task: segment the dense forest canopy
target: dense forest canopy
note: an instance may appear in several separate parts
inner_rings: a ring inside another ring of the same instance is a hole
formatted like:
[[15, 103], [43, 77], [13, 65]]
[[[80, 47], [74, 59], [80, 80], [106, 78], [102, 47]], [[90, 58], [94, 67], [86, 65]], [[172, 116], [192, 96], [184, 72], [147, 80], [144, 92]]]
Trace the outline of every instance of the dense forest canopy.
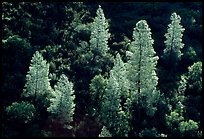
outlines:
[[3, 137], [25, 136], [78, 137], [82, 136], [109, 137], [191, 137], [202, 137], [202, 122], [201, 118], [203, 115], [201, 102], [202, 96], [202, 2], [196, 2], [82, 2], [2, 2], [2, 24], [1, 89], [2, 133]]

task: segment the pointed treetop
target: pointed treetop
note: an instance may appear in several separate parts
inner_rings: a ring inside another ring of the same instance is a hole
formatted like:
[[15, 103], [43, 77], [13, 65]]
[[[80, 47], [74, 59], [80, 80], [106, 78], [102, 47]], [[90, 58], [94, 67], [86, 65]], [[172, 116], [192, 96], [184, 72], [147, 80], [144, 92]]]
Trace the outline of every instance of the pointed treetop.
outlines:
[[136, 27], [139, 31], [140, 29], [143, 30], [144, 29], [145, 30], [149, 29], [149, 27], [146, 21], [147, 20], [140, 20], [140, 21], [136, 23]]
[[181, 17], [174, 12], [174, 14], [173, 12], [170, 19], [173, 21], [176, 20], [180, 21], [181, 19]]

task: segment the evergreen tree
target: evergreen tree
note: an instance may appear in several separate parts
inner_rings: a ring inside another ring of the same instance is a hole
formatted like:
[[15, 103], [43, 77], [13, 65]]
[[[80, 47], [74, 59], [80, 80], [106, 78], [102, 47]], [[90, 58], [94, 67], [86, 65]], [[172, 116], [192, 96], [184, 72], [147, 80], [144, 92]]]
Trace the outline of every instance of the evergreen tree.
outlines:
[[100, 112], [102, 106], [101, 105], [102, 100], [103, 102], [103, 97], [105, 93], [107, 84], [107, 79], [105, 79], [102, 75], [98, 74], [100, 75], [97, 75], [92, 79], [90, 85], [90, 87], [89, 91], [90, 89], [91, 101], [91, 107], [94, 109], [91, 109], [91, 111], [93, 114], [94, 115], [99, 116], [99, 112]]
[[136, 25], [133, 32], [133, 41], [130, 46], [130, 50], [131, 56], [130, 60], [128, 62], [128, 77], [130, 81], [130, 85], [133, 93], [133, 98], [136, 103], [137, 100], [137, 104], [141, 106], [146, 109], [147, 114], [152, 116], [156, 110], [157, 109], [153, 106], [159, 96], [159, 92], [157, 89], [158, 78], [156, 74], [156, 66], [158, 58], [158, 56], [155, 56], [156, 52], [154, 50], [153, 46], [152, 46], [154, 41], [153, 40], [151, 36], [151, 32], [149, 27], [146, 21], [144, 20], [140, 20]]
[[187, 91], [185, 92], [186, 96], [186, 112], [185, 114], [187, 118], [193, 120], [193, 121], [198, 123], [199, 129], [200, 131], [201, 129], [201, 121], [200, 121], [202, 118], [202, 63], [203, 62], [199, 61], [188, 67], [187, 78]]
[[103, 127], [100, 134], [99, 133], [99, 137], [112, 137], [111, 133], [109, 132], [105, 126], [103, 126]]
[[129, 101], [125, 98], [127, 98], [129, 89], [128, 86], [128, 81], [126, 77], [126, 70], [123, 62], [121, 59], [119, 54], [117, 54], [114, 66], [112, 70], [110, 72], [110, 76], [108, 80], [106, 90], [102, 100], [101, 105], [100, 118], [103, 124], [109, 129], [113, 136], [122, 136], [120, 137], [128, 136], [128, 133], [130, 129], [129, 121], [130, 117], [129, 106], [127, 102]]
[[108, 70], [106, 66], [107, 66], [107, 62], [110, 61], [111, 57], [108, 54], [109, 49], [108, 44], [108, 40], [110, 37], [109, 29], [108, 28], [109, 26], [107, 21], [104, 15], [103, 10], [99, 4], [99, 7], [96, 12], [96, 16], [91, 26], [90, 46], [90, 50], [93, 54], [90, 65], [92, 74], [95, 75], [96, 75], [103, 72]]
[[136, 128], [133, 132], [138, 136], [143, 122], [145, 115], [148, 116], [152, 117], [156, 111], [157, 110], [156, 105], [159, 99], [160, 93], [157, 89], [158, 78], [156, 74], [156, 66], [158, 58], [158, 56], [155, 56], [156, 52], [154, 50], [153, 46], [152, 46], [154, 41], [153, 40], [151, 36], [151, 31], [146, 21], [144, 20], [140, 20], [136, 25], [133, 32], [133, 40], [130, 45], [130, 51], [127, 51], [127, 53], [130, 58], [130, 59], [127, 64], [128, 71], [128, 75], [127, 75], [130, 83], [131, 93], [131, 97], [130, 97], [132, 105], [131, 110], [132, 108], [132, 121], [134, 124], [134, 128]]
[[165, 92], [167, 97], [171, 98], [171, 97], [176, 94], [172, 94], [177, 87], [179, 86], [180, 76], [178, 72], [179, 70], [177, 65], [178, 65], [181, 59], [182, 54], [181, 50], [184, 46], [184, 44], [182, 42], [183, 33], [185, 29], [184, 29], [182, 25], [180, 25], [181, 21], [181, 17], [175, 13], [172, 13], [171, 17], [170, 18], [171, 22], [168, 26], [168, 29], [166, 34], [165, 35], [166, 39], [164, 43], [165, 43], [166, 48], [163, 50], [163, 54], [162, 59], [164, 63], [163, 63], [164, 68], [163, 75], [160, 75], [160, 81], [161, 91]]
[[170, 16], [171, 22], [168, 26], [168, 29], [166, 34], [165, 35], [166, 39], [165, 43], [166, 47], [164, 50], [164, 57], [166, 62], [167, 60], [167, 65], [168, 63], [171, 68], [173, 65], [173, 64], [179, 61], [180, 61], [182, 54], [181, 50], [184, 46], [184, 44], [182, 42], [182, 38], [184, 30], [185, 30], [181, 24], [180, 26], [181, 21], [181, 17], [175, 13], [172, 13], [171, 18]]
[[106, 76], [107, 77], [113, 63], [113, 58], [109, 53], [108, 40], [110, 37], [110, 33], [108, 33], [108, 23], [105, 17], [102, 9], [100, 5], [98, 9], [97, 8], [96, 16], [94, 20], [90, 26], [91, 34], [89, 44], [85, 41], [80, 41], [79, 46], [76, 51], [77, 53], [77, 57], [75, 63], [73, 67], [75, 68], [75, 72], [77, 72], [76, 79], [77, 80], [76, 85], [77, 90], [75, 91], [77, 92], [76, 96], [77, 108], [79, 107], [81, 108], [80, 112], [82, 112], [82, 110], [90, 111], [90, 102], [91, 97], [89, 91], [89, 85], [91, 81], [95, 76], [100, 74], [105, 77]]
[[34, 106], [38, 106], [36, 104], [37, 102], [39, 107], [47, 107], [47, 106], [49, 102], [49, 97], [52, 91], [52, 89], [50, 85], [48, 76], [49, 70], [49, 64], [46, 63], [46, 60], [44, 60], [41, 54], [37, 51], [36, 52], [31, 59], [31, 63], [29, 69], [29, 70], [26, 76], [26, 82], [25, 87], [22, 94], [23, 97], [27, 97], [32, 99]]
[[201, 93], [202, 89], [202, 63], [203, 62], [199, 61], [197, 62], [192, 65], [188, 67], [188, 81], [189, 87], [190, 89], [194, 89], [196, 92]]
[[94, 54], [100, 55], [102, 56], [106, 55], [106, 54], [108, 51], [109, 50], [108, 45], [108, 40], [110, 37], [110, 33], [107, 32], [109, 31], [108, 26], [109, 26], [107, 21], [105, 17], [102, 9], [100, 5], [99, 4], [99, 8], [97, 10], [96, 15], [97, 15], [94, 19], [93, 23], [92, 24], [90, 40], [90, 47]]
[[73, 87], [73, 83], [70, 82], [67, 77], [63, 74], [62, 74], [59, 80], [56, 85], [55, 85], [53, 94], [53, 98], [50, 99], [51, 103], [47, 110], [48, 111], [52, 113], [64, 123], [66, 124], [70, 124], [71, 121], [73, 121], [73, 116], [75, 108], [75, 104], [74, 101], [75, 97]]

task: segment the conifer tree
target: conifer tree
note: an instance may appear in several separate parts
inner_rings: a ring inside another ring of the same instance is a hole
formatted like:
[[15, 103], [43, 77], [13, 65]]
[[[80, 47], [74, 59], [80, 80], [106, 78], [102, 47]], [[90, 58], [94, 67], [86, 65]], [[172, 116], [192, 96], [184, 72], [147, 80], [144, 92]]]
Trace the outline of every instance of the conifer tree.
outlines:
[[202, 89], [202, 63], [203, 62], [199, 61], [197, 62], [192, 65], [188, 67], [188, 78], [189, 88], [191, 89], [195, 89], [195, 91], [198, 91], [196, 92], [201, 93]]
[[80, 71], [77, 76], [78, 80], [76, 84], [76, 86], [80, 86], [81, 87], [77, 87], [77, 92], [76, 97], [78, 106], [87, 111], [90, 111], [90, 105], [91, 101], [89, 101], [91, 98], [89, 87], [92, 79], [97, 75], [101, 74], [102, 76], [107, 77], [108, 73], [111, 69], [111, 67], [113, 63], [113, 57], [109, 54], [108, 40], [110, 37], [110, 35], [108, 27], [108, 23], [105, 17], [102, 9], [100, 5], [96, 12], [96, 16], [93, 21], [90, 25], [90, 30], [91, 32], [90, 39], [89, 43], [82, 41], [77, 49], [77, 54], [78, 54], [76, 62], [76, 71]]
[[156, 74], [156, 66], [158, 58], [158, 56], [155, 56], [156, 54], [152, 45], [154, 41], [153, 40], [151, 36], [151, 32], [149, 27], [146, 21], [144, 20], [140, 20], [136, 25], [133, 32], [133, 40], [130, 46], [130, 50], [131, 56], [130, 60], [128, 62], [128, 77], [130, 81], [130, 85], [133, 93], [133, 101], [137, 103], [139, 105], [146, 109], [147, 114], [152, 116], [156, 110], [156, 107], [153, 106], [154, 104], [157, 100], [159, 96], [159, 92], [157, 89], [158, 78]]
[[140, 20], [140, 21], [136, 23], [136, 26], [133, 31], [133, 40], [131, 43], [129, 48], [131, 48], [127, 52], [129, 59], [127, 63], [127, 68], [128, 72], [127, 75], [130, 85], [130, 98], [129, 103], [131, 103], [130, 111], [132, 116], [131, 120], [133, 124], [133, 131], [135, 135], [139, 136], [139, 134], [142, 128], [141, 127], [145, 120], [144, 115], [152, 117], [155, 113], [157, 109], [156, 105], [159, 100], [160, 94], [159, 90], [157, 90], [158, 78], [156, 72], [156, 68], [158, 57], [155, 52], [153, 46], [154, 41], [151, 36], [151, 30], [145, 20]]
[[105, 126], [103, 126], [101, 133], [100, 132], [99, 137], [112, 137], [112, 135], [111, 134]]
[[[27, 97], [32, 99], [33, 101], [34, 106], [36, 106], [36, 102], [44, 105], [47, 106], [49, 101], [49, 97], [52, 91], [52, 89], [50, 85], [48, 76], [49, 70], [49, 64], [46, 63], [46, 60], [44, 60], [41, 54], [37, 51], [36, 52], [31, 59], [31, 63], [29, 69], [29, 70], [26, 76], [26, 82], [25, 87], [22, 94], [23, 97]], [[42, 107], [41, 105], [40, 107]]]
[[128, 133], [130, 129], [129, 122], [128, 122], [130, 118], [130, 113], [128, 107], [127, 99], [129, 89], [128, 86], [128, 81], [126, 77], [126, 70], [123, 62], [121, 59], [119, 54], [117, 54], [114, 66], [112, 70], [110, 72], [110, 76], [108, 80], [106, 90], [102, 100], [101, 105], [100, 118], [102, 122], [110, 131], [113, 136], [122, 136], [120, 137], [128, 136]]
[[179, 70], [177, 66], [179, 63], [181, 59], [182, 54], [181, 50], [184, 46], [183, 42], [182, 44], [182, 39], [184, 30], [185, 30], [181, 24], [181, 17], [174, 12], [171, 16], [170, 18], [171, 22], [168, 26], [167, 32], [165, 35], [166, 40], [165, 41], [165, 48], [163, 51], [162, 61], [163, 61], [164, 70], [161, 76], [160, 81], [162, 85], [160, 85], [163, 92], [165, 92], [167, 97], [172, 97], [170, 96], [175, 95], [171, 93], [175, 92], [174, 90], [178, 87], [179, 81], [180, 80], [178, 74], [179, 76], [178, 70]]
[[92, 23], [90, 44], [91, 50], [92, 50], [94, 54], [105, 55], [109, 49], [108, 46], [108, 40], [110, 37], [110, 33], [107, 32], [109, 31], [108, 26], [109, 26], [107, 21], [104, 15], [103, 10], [99, 4], [99, 8], [97, 10], [96, 15], [97, 15], [94, 19], [93, 23]]
[[105, 93], [107, 84], [107, 79], [105, 78], [100, 74], [98, 75], [96, 75], [91, 81], [89, 89], [90, 91], [91, 100], [91, 104], [92, 110], [91, 108], [93, 115], [94, 115], [98, 116], [101, 109], [101, 102], [103, 101], [103, 97]]
[[73, 116], [75, 108], [75, 104], [74, 101], [75, 97], [73, 87], [73, 83], [70, 82], [67, 77], [63, 74], [60, 77], [59, 81], [57, 83], [54, 87], [53, 97], [50, 99], [51, 103], [51, 105], [47, 108], [47, 112], [48, 111], [52, 113], [63, 122], [66, 124], [68, 124], [73, 120]]
[[171, 22], [168, 26], [168, 29], [166, 34], [165, 35], [166, 39], [165, 43], [166, 47], [164, 50], [164, 56], [165, 62], [166, 60], [169, 65], [173, 66], [172, 64], [176, 63], [176, 62], [180, 61], [182, 54], [181, 50], [184, 46], [184, 44], [182, 42], [182, 38], [184, 30], [185, 30], [181, 24], [180, 26], [181, 21], [181, 17], [175, 13], [172, 13], [171, 18], [170, 16]]
[[108, 45], [108, 40], [110, 37], [109, 29], [108, 28], [109, 26], [107, 21], [104, 15], [103, 10], [99, 4], [99, 7], [96, 12], [96, 16], [91, 26], [90, 46], [90, 50], [93, 54], [90, 65], [92, 74], [95, 75], [99, 74], [103, 71], [109, 70], [107, 68], [107, 64], [110, 63], [111, 59], [111, 57], [108, 53], [109, 48]]

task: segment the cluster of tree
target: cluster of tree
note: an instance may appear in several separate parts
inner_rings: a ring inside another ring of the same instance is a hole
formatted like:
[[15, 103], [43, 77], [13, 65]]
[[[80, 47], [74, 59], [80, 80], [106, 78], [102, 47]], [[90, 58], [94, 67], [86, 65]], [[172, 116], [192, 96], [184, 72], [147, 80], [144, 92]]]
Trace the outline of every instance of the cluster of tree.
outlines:
[[[3, 52], [3, 84], [2, 88], [3, 98], [3, 105], [2, 109], [3, 113], [2, 136], [82, 136], [82, 134], [77, 134], [81, 128], [87, 121], [82, 121], [87, 116], [93, 118], [98, 130], [95, 136], [104, 137], [126, 137], [131, 136], [150, 137], [164, 137], [189, 136], [196, 137], [202, 135], [201, 124], [202, 63], [193, 48], [189, 50], [193, 59], [187, 69], [181, 69], [182, 61], [188, 54], [182, 52], [185, 47], [183, 40], [184, 27], [181, 24], [181, 17], [174, 12], [171, 15], [167, 31], [164, 35], [165, 39], [164, 43], [165, 47], [158, 55], [154, 49], [156, 44], [152, 38], [151, 30], [148, 24], [147, 20], [138, 20], [132, 34], [132, 40], [125, 36], [121, 42], [114, 42], [110, 44], [109, 40], [118, 37], [117, 30], [113, 36], [109, 31], [109, 22], [105, 17], [103, 10], [100, 5], [96, 12], [95, 18], [91, 18], [88, 8], [91, 4], [84, 5], [83, 3], [27, 3], [23, 2], [17, 3], [2, 2], [3, 12], [2, 16], [3, 28], [2, 48]], [[119, 45], [123, 46], [115, 49]], [[83, 118], [80, 119], [81, 114]]]

